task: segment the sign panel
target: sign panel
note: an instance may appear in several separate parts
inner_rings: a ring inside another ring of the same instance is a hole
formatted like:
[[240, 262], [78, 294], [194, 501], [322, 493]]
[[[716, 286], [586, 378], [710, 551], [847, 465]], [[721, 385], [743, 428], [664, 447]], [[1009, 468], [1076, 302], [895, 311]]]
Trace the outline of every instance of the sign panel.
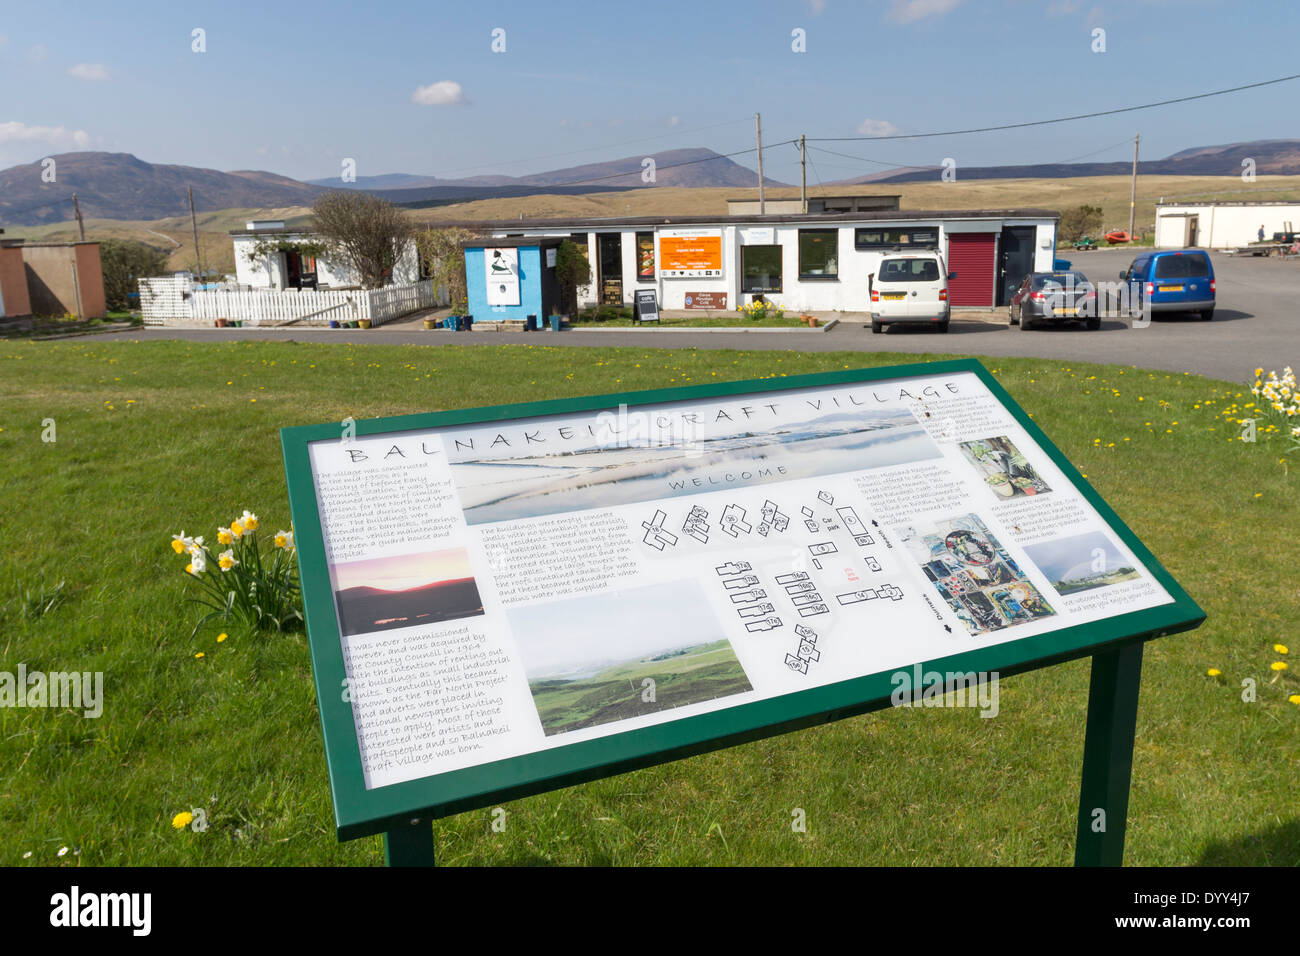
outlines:
[[520, 306], [520, 291], [518, 267], [518, 249], [511, 247], [506, 248], [484, 248], [484, 254], [486, 289], [486, 301], [489, 306]]
[[678, 230], [661, 230], [659, 234], [660, 276], [667, 278], [709, 277], [718, 278], [723, 277], [722, 252], [722, 239], [720, 231]]
[[687, 292], [684, 297], [684, 309], [713, 310], [725, 311], [727, 307], [727, 292]]
[[557, 249], [553, 247], [546, 249], [546, 264], [547, 268], [555, 268], [557, 264]]
[[738, 229], [738, 234], [742, 245], [770, 245], [775, 243], [775, 227], [747, 227]]
[[635, 293], [635, 311], [637, 320], [641, 322], [659, 322], [659, 312], [654, 289], [637, 289]]
[[314, 668], [340, 836], [366, 836], [414, 814], [444, 815], [888, 705], [903, 680], [919, 694], [922, 671], [1009, 674], [1087, 654], [1113, 642], [1189, 629], [1205, 616], [978, 362], [961, 360], [356, 422], [356, 435], [345, 442], [337, 424], [285, 429], [283, 440]]

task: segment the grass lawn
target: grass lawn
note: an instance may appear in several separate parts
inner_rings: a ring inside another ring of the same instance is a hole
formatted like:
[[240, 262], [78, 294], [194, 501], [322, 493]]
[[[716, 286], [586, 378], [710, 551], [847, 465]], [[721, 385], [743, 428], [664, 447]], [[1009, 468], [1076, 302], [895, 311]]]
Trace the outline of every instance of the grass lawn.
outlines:
[[[54, 342], [0, 341], [0, 480], [8, 493], [0, 523], [0, 671], [104, 671], [104, 714], [92, 720], [70, 710], [0, 708], [0, 865], [380, 864], [379, 838], [337, 844], [305, 636], [189, 635], [201, 611], [184, 600], [182, 562], [168, 546], [174, 532], [208, 535], [248, 508], [270, 532], [289, 523], [278, 427], [368, 416], [914, 361], [918, 356], [504, 346], [393, 347], [337, 344], [132, 342], [121, 335]], [[1300, 864], [1300, 817], [1294, 790], [1300, 683], [1290, 670], [1272, 683], [1277, 641], [1296, 653], [1300, 508], [1279, 440], [1235, 441], [1250, 393], [1244, 385], [1121, 367], [998, 358], [988, 365], [1210, 615], [1202, 629], [1151, 643], [1145, 656], [1126, 859], [1131, 864]], [[443, 864], [1067, 864], [1071, 862], [1089, 668], [1086, 660], [1004, 680], [997, 719], [981, 719], [976, 709], [894, 709], [508, 804], [505, 832], [493, 832], [488, 809], [436, 822], [435, 843]], [[33, 619], [20, 592], [38, 590], [66, 580], [65, 601]], [[205, 808], [207, 831], [173, 830], [175, 813]], [[807, 833], [792, 832], [793, 809], [806, 812]], [[1242, 701], [1242, 680], [1258, 682], [1256, 700]], [[41, 440], [53, 418], [56, 442]]]
[[731, 311], [715, 312], [699, 312], [686, 316], [667, 316], [661, 314], [659, 322], [642, 324], [633, 321], [631, 307], [603, 307], [581, 311], [571, 325], [579, 329], [608, 327], [617, 328], [636, 327], [650, 329], [659, 327], [694, 328], [792, 327], [808, 327], [800, 318], [799, 312], [790, 312], [780, 316], [765, 316], [753, 318]]

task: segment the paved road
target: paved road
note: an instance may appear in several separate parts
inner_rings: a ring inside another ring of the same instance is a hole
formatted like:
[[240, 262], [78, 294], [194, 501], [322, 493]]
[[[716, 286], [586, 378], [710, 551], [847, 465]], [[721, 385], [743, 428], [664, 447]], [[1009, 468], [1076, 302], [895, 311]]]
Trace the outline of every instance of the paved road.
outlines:
[[[845, 322], [825, 332], [806, 330], [786, 333], [657, 331], [536, 333], [455, 333], [391, 327], [360, 331], [317, 329], [144, 329], [129, 334], [142, 339], [343, 341], [370, 344], [466, 345], [539, 344], [577, 347], [610, 346], [757, 350], [935, 352], [994, 357], [1031, 357], [1124, 364], [1181, 372], [1186, 371], [1239, 382], [1251, 377], [1255, 368], [1300, 367], [1300, 259], [1236, 258], [1215, 254], [1218, 305], [1212, 323], [1191, 316], [1157, 316], [1148, 327], [1134, 328], [1119, 319], [1106, 319], [1100, 331], [1088, 332], [1078, 324], [1021, 331], [998, 320], [966, 319], [957, 312], [947, 336], [928, 330], [893, 329], [875, 336], [863, 325]], [[1128, 265], [1133, 253], [1121, 250], [1102, 250], [1066, 256], [1093, 281], [1112, 280]]]

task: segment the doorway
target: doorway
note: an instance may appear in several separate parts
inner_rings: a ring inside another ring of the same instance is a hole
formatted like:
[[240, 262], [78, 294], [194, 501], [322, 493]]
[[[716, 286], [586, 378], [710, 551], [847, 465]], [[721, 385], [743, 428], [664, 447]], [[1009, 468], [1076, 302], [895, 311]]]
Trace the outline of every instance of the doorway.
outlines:
[[1199, 224], [1199, 217], [1195, 215], [1191, 215], [1186, 218], [1186, 226], [1183, 246], [1191, 248], [1196, 246], [1197, 235]]
[[1003, 227], [1000, 238], [1001, 253], [1000, 254], [996, 305], [1006, 305], [1014, 295], [1025, 276], [1033, 271], [1034, 262], [1036, 227], [1030, 226]]
[[602, 233], [597, 235], [598, 278], [600, 291], [600, 302], [604, 305], [622, 305], [623, 298], [621, 233]]

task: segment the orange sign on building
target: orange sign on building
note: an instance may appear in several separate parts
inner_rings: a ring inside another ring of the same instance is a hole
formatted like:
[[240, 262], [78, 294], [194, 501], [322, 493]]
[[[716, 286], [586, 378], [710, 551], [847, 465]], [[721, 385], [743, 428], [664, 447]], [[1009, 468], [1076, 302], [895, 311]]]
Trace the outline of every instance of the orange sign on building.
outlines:
[[712, 277], [719, 278], [723, 277], [722, 254], [722, 238], [720, 232], [703, 234], [680, 231], [665, 231], [659, 233], [660, 275], [665, 278], [688, 277]]

